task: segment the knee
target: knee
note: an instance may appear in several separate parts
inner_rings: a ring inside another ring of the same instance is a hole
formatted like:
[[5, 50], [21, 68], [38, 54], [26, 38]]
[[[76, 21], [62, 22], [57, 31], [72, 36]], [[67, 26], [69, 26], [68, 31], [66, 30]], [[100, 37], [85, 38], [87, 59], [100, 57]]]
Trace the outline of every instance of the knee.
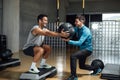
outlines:
[[44, 49], [43, 48], [39, 48], [38, 52], [43, 54], [44, 53]]
[[48, 45], [47, 44], [46, 49], [47, 51], [51, 51], [51, 47]]
[[48, 45], [44, 45], [43, 47], [45, 52], [49, 52], [50, 54], [51, 50], [51, 47]]
[[35, 55], [36, 53], [43, 54], [44, 53], [44, 49], [40, 47], [35, 47], [34, 50]]

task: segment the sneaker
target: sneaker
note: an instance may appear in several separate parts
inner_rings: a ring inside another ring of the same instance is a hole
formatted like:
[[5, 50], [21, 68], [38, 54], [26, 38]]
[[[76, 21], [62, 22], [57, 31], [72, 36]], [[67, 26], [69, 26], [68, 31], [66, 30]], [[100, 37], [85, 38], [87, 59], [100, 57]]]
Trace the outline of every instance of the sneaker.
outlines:
[[97, 75], [98, 74], [103, 70], [99, 68], [97, 70], [96, 68], [93, 72], [93, 73], [90, 74], [92, 75]]
[[45, 64], [44, 65], [40, 65], [40, 68], [46, 68], [47, 69], [53, 67], [51, 65]]
[[93, 71], [89, 71], [90, 76], [94, 71], [92, 70]]
[[79, 77], [75, 76], [72, 75], [68, 77], [67, 80], [78, 80], [78, 78]]
[[28, 71], [30, 72], [33, 73], [39, 73], [40, 71], [35, 67], [36, 68], [32, 68]]

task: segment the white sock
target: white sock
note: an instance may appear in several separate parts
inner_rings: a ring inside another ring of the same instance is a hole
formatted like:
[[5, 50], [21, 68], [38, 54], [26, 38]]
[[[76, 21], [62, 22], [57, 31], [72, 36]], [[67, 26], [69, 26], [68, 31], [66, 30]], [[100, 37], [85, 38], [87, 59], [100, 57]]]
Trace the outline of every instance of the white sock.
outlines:
[[40, 64], [40, 65], [44, 65], [46, 63], [46, 59], [42, 58]]
[[36, 63], [34, 62], [33, 61], [30, 68], [32, 68], [36, 67]]

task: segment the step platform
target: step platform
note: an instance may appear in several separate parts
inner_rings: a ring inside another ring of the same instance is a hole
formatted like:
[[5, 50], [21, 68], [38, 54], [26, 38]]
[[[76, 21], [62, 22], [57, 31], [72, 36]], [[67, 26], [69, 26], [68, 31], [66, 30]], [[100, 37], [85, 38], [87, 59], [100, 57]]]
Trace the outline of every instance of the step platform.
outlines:
[[120, 65], [116, 64], [106, 64], [104, 68], [101, 73], [101, 77], [102, 79], [113, 80], [120, 80]]
[[34, 73], [26, 72], [21, 74], [20, 79], [21, 80], [45, 80], [46, 78], [55, 76], [57, 73], [57, 69], [54, 67], [52, 67], [48, 69], [42, 68], [37, 68], [41, 71], [38, 73]]
[[12, 67], [20, 65], [20, 60], [19, 59], [11, 58], [12, 59], [1, 61], [0, 62], [0, 70], [2, 70], [8, 67]]

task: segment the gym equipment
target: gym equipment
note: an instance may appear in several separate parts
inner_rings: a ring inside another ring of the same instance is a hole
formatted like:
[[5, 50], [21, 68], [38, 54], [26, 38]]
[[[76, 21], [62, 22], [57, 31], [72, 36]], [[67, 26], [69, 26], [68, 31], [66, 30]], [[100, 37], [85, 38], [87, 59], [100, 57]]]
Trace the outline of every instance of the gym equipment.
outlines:
[[2, 70], [8, 67], [16, 66], [20, 65], [20, 60], [15, 58], [12, 58], [13, 53], [12, 52], [9, 48], [8, 50], [7, 48], [6, 44], [7, 46], [6, 41], [6, 35], [0, 35], [0, 70]]
[[68, 39], [69, 38], [71, 38], [75, 33], [75, 31], [72, 25], [73, 24], [68, 23], [64, 23], [60, 25], [58, 29], [59, 34], [62, 30], [65, 32], [69, 33]]
[[4, 51], [6, 48], [6, 35], [1, 35], [0, 33], [0, 51]]
[[2, 70], [8, 67], [11, 67], [20, 65], [20, 60], [19, 59], [11, 58], [13, 54], [11, 50], [10, 49], [6, 49], [5, 51], [0, 52], [0, 59], [1, 57], [0, 64], [0, 70]]
[[7, 68], [8, 67], [12, 67], [20, 65], [20, 60], [19, 59], [11, 58], [11, 59], [0, 61], [0, 71]]
[[96, 59], [92, 61], [91, 66], [92, 66], [96, 69], [100, 68], [101, 69], [105, 68], [104, 67], [104, 62], [103, 64], [102, 60], [98, 59]]
[[57, 69], [54, 67], [52, 67], [48, 69], [42, 68], [37, 68], [41, 71], [38, 73], [34, 73], [26, 72], [21, 74], [20, 79], [21, 80], [32, 80], [30, 79], [39, 80], [45, 80], [46, 78], [55, 76], [57, 73]]
[[104, 68], [101, 73], [101, 77], [102, 79], [115, 80], [120, 80], [120, 65], [116, 64], [106, 64]]
[[11, 50], [9, 49], [4, 50], [6, 51], [0, 51], [0, 57], [3, 61], [6, 60], [11, 59], [11, 58], [13, 54]]

